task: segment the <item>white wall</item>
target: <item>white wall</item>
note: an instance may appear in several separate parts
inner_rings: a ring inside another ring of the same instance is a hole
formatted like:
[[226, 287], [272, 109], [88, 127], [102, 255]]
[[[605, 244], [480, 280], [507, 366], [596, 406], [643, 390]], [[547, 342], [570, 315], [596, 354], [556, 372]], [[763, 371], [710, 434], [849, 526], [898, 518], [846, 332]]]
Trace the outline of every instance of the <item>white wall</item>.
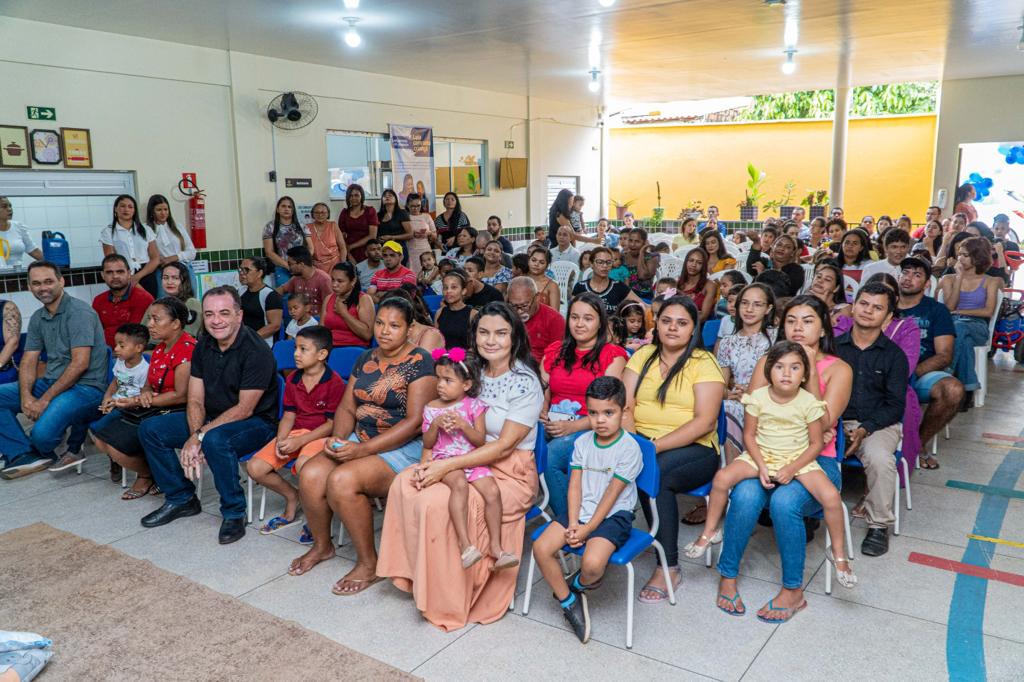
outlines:
[[948, 191], [947, 212], [952, 209], [952, 201], [957, 181], [957, 169], [959, 145], [965, 143], [1014, 141], [1024, 139], [1024, 76], [986, 78], [942, 81], [937, 131], [937, 144], [933, 185], [935, 191], [944, 188]]
[[[600, 171], [595, 109], [589, 107], [331, 67], [0, 17], [0, 81], [5, 87], [0, 102], [0, 123], [37, 127], [83, 127], [91, 130], [95, 168], [137, 171], [140, 201], [156, 191], [170, 196], [182, 172], [194, 170], [207, 194], [208, 249], [258, 247], [263, 224], [271, 217], [276, 197], [287, 192], [302, 204], [326, 198], [326, 129], [386, 132], [388, 123], [431, 124], [436, 136], [484, 139], [489, 142], [489, 196], [466, 198], [462, 205], [475, 224], [482, 225], [489, 214], [498, 214], [506, 224], [546, 223], [544, 180], [548, 174], [580, 175], [582, 192], [588, 197], [588, 220], [599, 215]], [[297, 131], [275, 131], [264, 116], [267, 104], [276, 94], [289, 90], [305, 91], [317, 97], [320, 115], [312, 125]], [[508, 138], [516, 144], [511, 156], [529, 156], [530, 189], [502, 190], [497, 187], [497, 164]], [[55, 125], [26, 121], [27, 105], [56, 106], [58, 119]], [[313, 189], [284, 189], [284, 177], [312, 177]], [[269, 182], [267, 174], [274, 166], [273, 145], [276, 141], [278, 183]], [[171, 206], [181, 221], [184, 217], [184, 202]]]

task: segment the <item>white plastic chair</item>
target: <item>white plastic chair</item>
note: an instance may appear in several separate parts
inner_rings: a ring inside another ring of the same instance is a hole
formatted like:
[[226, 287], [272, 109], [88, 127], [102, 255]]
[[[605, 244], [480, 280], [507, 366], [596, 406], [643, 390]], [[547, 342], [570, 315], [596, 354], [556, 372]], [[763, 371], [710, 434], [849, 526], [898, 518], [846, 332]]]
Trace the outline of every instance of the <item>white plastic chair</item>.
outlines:
[[682, 246], [674, 250], [671, 255], [677, 258], [685, 260], [686, 254], [691, 250], [697, 247], [697, 245], [691, 245]]
[[803, 294], [809, 291], [812, 282], [814, 271], [814, 265], [811, 263], [805, 263], [800, 265], [804, 272], [804, 284], [800, 293]]
[[986, 345], [974, 347], [975, 357], [975, 370], [980, 386], [974, 393], [974, 407], [984, 407], [987, 390], [988, 360], [988, 353], [991, 348], [994, 331], [1004, 297], [1004, 292], [1000, 288], [997, 292], [994, 310], [989, 322], [989, 333]]
[[524, 242], [520, 243], [513, 244], [513, 254], [525, 253], [528, 251], [529, 247], [532, 242]]
[[678, 279], [683, 269], [684, 261], [674, 256], [666, 255], [662, 255], [660, 259], [660, 265], [656, 275], [657, 279], [666, 278]]
[[648, 243], [652, 245], [662, 244], [663, 243], [672, 246], [674, 236], [663, 233], [653, 233], [648, 235]]
[[578, 279], [580, 271], [578, 265], [574, 263], [563, 261], [559, 261], [551, 264], [551, 269], [554, 275], [554, 279], [559, 288], [561, 300], [561, 312], [564, 316], [568, 309], [568, 303], [573, 287]]

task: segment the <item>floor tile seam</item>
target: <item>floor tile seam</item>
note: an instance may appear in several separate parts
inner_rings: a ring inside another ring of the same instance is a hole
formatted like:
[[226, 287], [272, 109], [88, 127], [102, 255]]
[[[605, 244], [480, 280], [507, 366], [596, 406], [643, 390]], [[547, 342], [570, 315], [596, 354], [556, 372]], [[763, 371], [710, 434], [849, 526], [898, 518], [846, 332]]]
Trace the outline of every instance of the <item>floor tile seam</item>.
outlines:
[[405, 671], [412, 674], [417, 670], [428, 662], [476, 629], [480, 625], [476, 623], [471, 623], [456, 637], [422, 661], [411, 668]]
[[[65, 489], [74, 487], [89, 482], [85, 480], [79, 480], [73, 483], [55, 488], [44, 490], [22, 497], [3, 502], [0, 502], [0, 508], [16, 503], [22, 503], [40, 496], [55, 493]], [[0, 486], [5, 485], [10, 485], [14, 482], [0, 482]]]

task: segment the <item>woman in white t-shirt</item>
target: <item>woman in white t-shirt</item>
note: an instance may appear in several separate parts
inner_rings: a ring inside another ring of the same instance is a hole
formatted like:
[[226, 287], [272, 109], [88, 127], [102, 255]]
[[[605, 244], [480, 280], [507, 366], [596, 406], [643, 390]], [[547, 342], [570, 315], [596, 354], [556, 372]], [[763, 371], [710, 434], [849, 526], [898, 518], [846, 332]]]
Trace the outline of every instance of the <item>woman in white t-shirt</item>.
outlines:
[[100, 236], [104, 256], [116, 253], [126, 258], [132, 273], [132, 283], [140, 285], [155, 298], [158, 294], [156, 271], [161, 261], [154, 233], [142, 224], [138, 216], [137, 203], [131, 195], [123, 194], [114, 199], [112, 223], [101, 231]]
[[[187, 229], [180, 229], [172, 216], [167, 198], [159, 194], [155, 194], [150, 197], [147, 205], [146, 218], [146, 226], [154, 233], [159, 257], [160, 269], [173, 262], [179, 262], [191, 271], [190, 263], [196, 258], [196, 251]], [[159, 283], [160, 278], [158, 275], [158, 298], [162, 296], [164, 292]]]
[[0, 238], [7, 242], [8, 252], [3, 255], [7, 265], [20, 267], [25, 253], [37, 260], [41, 260], [43, 256], [42, 252], [35, 244], [31, 238], [25, 225], [12, 219], [13, 215], [13, 205], [8, 197], [0, 196]]

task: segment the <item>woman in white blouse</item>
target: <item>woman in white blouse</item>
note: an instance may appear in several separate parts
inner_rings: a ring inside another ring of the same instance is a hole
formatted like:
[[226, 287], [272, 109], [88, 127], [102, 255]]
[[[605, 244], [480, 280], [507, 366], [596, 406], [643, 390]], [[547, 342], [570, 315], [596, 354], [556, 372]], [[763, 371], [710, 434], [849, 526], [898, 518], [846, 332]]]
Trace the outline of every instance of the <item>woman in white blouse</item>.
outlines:
[[[172, 216], [167, 198], [159, 194], [155, 194], [150, 197], [147, 205], [146, 218], [146, 226], [154, 233], [159, 257], [159, 265], [160, 269], [173, 262], [179, 262], [186, 266], [191, 274], [191, 262], [196, 258], [196, 251], [187, 229], [180, 229]], [[159, 295], [163, 295], [162, 287], [159, 287]]]
[[140, 285], [156, 298], [157, 292], [157, 280], [155, 272], [160, 263], [160, 257], [153, 232], [143, 225], [138, 216], [137, 203], [133, 197], [125, 194], [117, 197], [114, 202], [112, 223], [101, 231], [100, 240], [105, 256], [115, 253], [127, 258], [132, 274], [132, 283]]
[[0, 196], [0, 238], [6, 241], [8, 245], [8, 251], [3, 255], [7, 265], [21, 267], [23, 257], [26, 253], [36, 260], [41, 260], [43, 256], [42, 252], [31, 239], [26, 226], [19, 222], [13, 221], [13, 206], [8, 197]]

